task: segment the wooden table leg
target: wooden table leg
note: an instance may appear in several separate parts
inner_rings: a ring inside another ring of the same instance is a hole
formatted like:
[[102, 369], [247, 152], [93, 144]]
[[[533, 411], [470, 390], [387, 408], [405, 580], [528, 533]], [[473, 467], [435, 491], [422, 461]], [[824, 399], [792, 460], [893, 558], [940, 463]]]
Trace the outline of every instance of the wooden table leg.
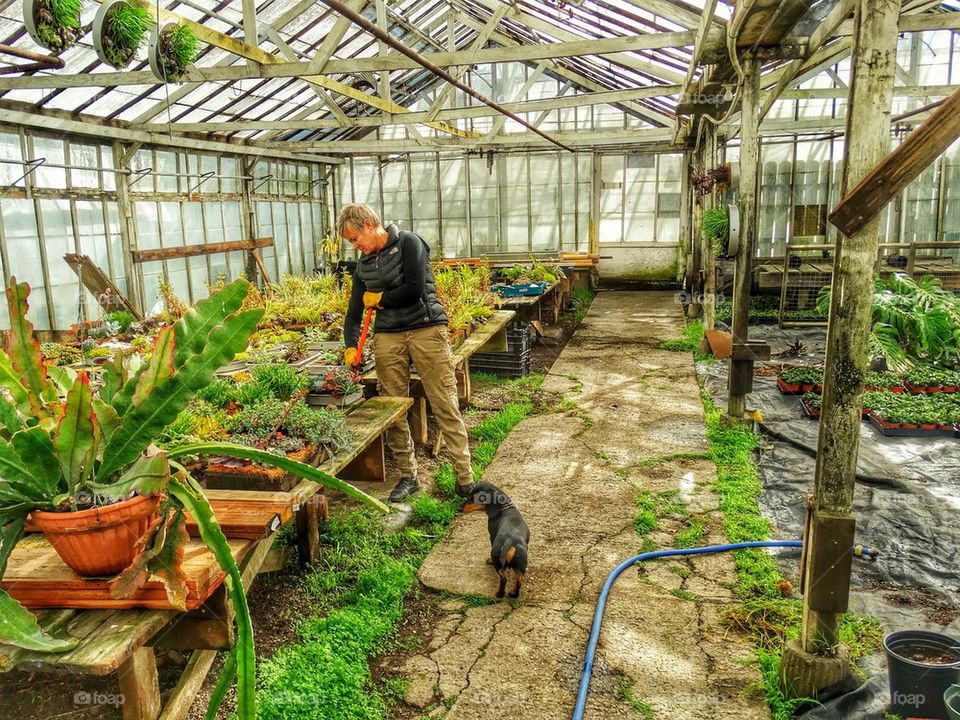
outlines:
[[297, 541], [300, 560], [302, 564], [307, 565], [313, 564], [319, 557], [320, 548], [319, 539], [319, 525], [320, 503], [315, 495], [304, 500], [296, 516], [297, 528]]
[[156, 720], [161, 710], [159, 687], [155, 655], [152, 648], [140, 647], [118, 669], [120, 691], [123, 696], [122, 712], [124, 720]]
[[377, 481], [386, 482], [386, 467], [384, 449], [384, 436], [380, 435], [372, 442], [337, 475], [342, 479], [351, 482]]
[[158, 720], [183, 720], [187, 715], [217, 655], [215, 650], [197, 650], [192, 655], [177, 685], [171, 694]]
[[455, 371], [457, 383], [457, 388], [458, 398], [462, 404], [469, 404], [471, 400], [472, 389], [470, 375], [469, 358], [463, 360], [459, 367]]
[[426, 445], [428, 441], [428, 429], [427, 418], [428, 412], [427, 405], [427, 401], [425, 397], [413, 397], [414, 403], [411, 409], [410, 414], [411, 433], [414, 442], [422, 445]]

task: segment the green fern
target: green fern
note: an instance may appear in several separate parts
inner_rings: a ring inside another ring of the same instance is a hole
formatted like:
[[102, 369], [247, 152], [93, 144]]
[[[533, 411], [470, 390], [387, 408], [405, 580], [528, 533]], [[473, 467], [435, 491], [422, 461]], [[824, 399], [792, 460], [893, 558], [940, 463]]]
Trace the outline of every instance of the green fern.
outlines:
[[722, 256], [726, 253], [729, 231], [729, 222], [728, 213], [726, 207], [721, 206], [705, 211], [701, 219], [701, 229], [707, 239], [712, 241], [715, 255]]

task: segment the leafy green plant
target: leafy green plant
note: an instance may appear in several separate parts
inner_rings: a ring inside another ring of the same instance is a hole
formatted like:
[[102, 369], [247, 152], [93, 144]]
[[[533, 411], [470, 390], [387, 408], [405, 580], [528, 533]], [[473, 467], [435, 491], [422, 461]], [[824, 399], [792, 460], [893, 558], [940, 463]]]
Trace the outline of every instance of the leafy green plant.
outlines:
[[135, 322], [135, 318], [130, 312], [124, 311], [114, 311], [107, 314], [104, 319], [105, 322], [113, 323], [117, 325], [120, 333], [126, 333]]
[[723, 205], [704, 211], [701, 220], [701, 229], [705, 237], [712, 242], [714, 254], [720, 257], [726, 256], [727, 251], [729, 232], [729, 220], [727, 208]]
[[[306, 479], [336, 488], [380, 510], [388, 510], [380, 502], [313, 467], [256, 449], [219, 442], [185, 444], [165, 452], [146, 454], [151, 445], [182, 412], [193, 395], [212, 380], [214, 372], [245, 346], [261, 315], [261, 310], [240, 310], [249, 284], [237, 280], [189, 310], [175, 325], [160, 330], [150, 360], [130, 374], [119, 354], [105, 366], [100, 386], [95, 391], [85, 374], [45, 367], [27, 315], [29, 286], [11, 278], [7, 291], [10, 326], [4, 351], [0, 351], [0, 432], [0, 576], [24, 530], [28, 514], [34, 510], [69, 512], [88, 504], [103, 506], [137, 495], [164, 495], [159, 519], [139, 542], [144, 552], [112, 582], [112, 592], [120, 597], [131, 594], [152, 574], [164, 579], [170, 603], [182, 608], [187, 594], [181, 567], [185, 512], [193, 516], [202, 538], [227, 575], [226, 586], [237, 620], [237, 638], [208, 715], [212, 717], [233, 678], [237, 677], [237, 713], [242, 720], [255, 719], [253, 634], [239, 570], [202, 489], [178, 462], [178, 458], [214, 454], [270, 463]], [[42, 631], [33, 615], [0, 589], [0, 642], [40, 651], [63, 651], [77, 644], [75, 640], [54, 637]]]
[[350, 368], [343, 366], [332, 370], [322, 377], [317, 377], [314, 383], [314, 387], [321, 392], [332, 394], [335, 398], [340, 398], [348, 396], [362, 390], [362, 386], [358, 381], [357, 374]]
[[[104, 29], [101, 39], [104, 54], [111, 65], [120, 70], [128, 65], [143, 42], [147, 30], [153, 22], [151, 15], [141, 7], [124, 2], [111, 7], [104, 22]], [[134, 320], [130, 315], [130, 323]]]
[[792, 385], [810, 385], [821, 386], [823, 383], [823, 371], [817, 368], [801, 366], [790, 368], [781, 372], [778, 377], [785, 383]]
[[266, 387], [272, 396], [281, 400], [285, 400], [302, 391], [309, 385], [309, 378], [299, 373], [296, 369], [284, 364], [262, 364], [254, 367], [252, 371], [253, 381]]
[[[916, 281], [904, 274], [892, 274], [886, 279], [876, 278], [872, 313], [873, 325], [870, 337], [870, 350], [874, 356], [883, 356], [894, 371], [904, 371], [919, 363], [936, 363], [946, 367], [954, 367], [960, 364], [960, 298], [943, 288], [939, 278], [927, 275]], [[822, 288], [818, 298], [818, 309], [826, 315], [831, 301], [831, 287]]]
[[81, 20], [82, 0], [37, 0], [34, 5], [35, 23], [40, 42], [45, 47], [55, 52], [60, 52], [74, 43], [81, 34]]
[[474, 267], [464, 264], [453, 266], [435, 263], [433, 267], [434, 277], [438, 298], [448, 318], [450, 331], [469, 330], [493, 314], [495, 300], [490, 291], [490, 274], [489, 266], [482, 264]]

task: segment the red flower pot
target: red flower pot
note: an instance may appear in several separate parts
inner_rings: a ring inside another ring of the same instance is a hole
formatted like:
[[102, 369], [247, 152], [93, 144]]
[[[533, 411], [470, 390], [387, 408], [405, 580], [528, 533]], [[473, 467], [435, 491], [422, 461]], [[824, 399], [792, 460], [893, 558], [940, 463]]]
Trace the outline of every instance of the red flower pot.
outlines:
[[115, 504], [74, 512], [57, 512], [35, 511], [30, 515], [34, 525], [42, 532], [61, 558], [69, 567], [82, 576], [113, 576], [128, 567], [139, 553], [136, 543], [146, 532], [151, 522], [157, 518], [160, 500], [160, 495], [135, 497]]

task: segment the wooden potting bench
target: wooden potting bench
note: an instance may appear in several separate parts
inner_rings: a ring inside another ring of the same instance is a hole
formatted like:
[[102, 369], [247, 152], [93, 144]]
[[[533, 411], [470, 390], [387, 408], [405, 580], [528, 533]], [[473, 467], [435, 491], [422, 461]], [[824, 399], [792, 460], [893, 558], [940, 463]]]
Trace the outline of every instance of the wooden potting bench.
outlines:
[[[468, 336], [452, 353], [457, 383], [458, 399], [468, 403], [471, 397], [471, 388], [469, 362], [470, 357], [477, 352], [503, 352], [507, 350], [507, 326], [515, 316], [515, 311], [502, 309], [494, 312], [488, 320]], [[427, 444], [427, 426], [428, 404], [420, 379], [416, 372], [411, 372], [410, 393], [413, 404], [411, 414], [411, 430], [414, 441], [421, 444]], [[377, 381], [376, 369], [372, 369], [363, 375], [361, 381], [370, 393], [375, 392]]]
[[[15, 596], [29, 597], [35, 584], [46, 589], [33, 595], [32, 606], [51, 608], [37, 611], [42, 628], [61, 637], [69, 635], [80, 640], [76, 648], [64, 653], [38, 653], [0, 644], [0, 671], [17, 670], [85, 676], [117, 676], [124, 720], [180, 720], [185, 717], [218, 652], [230, 648], [234, 640], [233, 620], [220, 572], [213, 591], [192, 612], [184, 613], [168, 608], [125, 608], [122, 600], [109, 606], [107, 580], [82, 580], [72, 573], [39, 535], [27, 535], [13, 552], [2, 585]], [[277, 529], [296, 518], [300, 531], [300, 555], [308, 561], [316, 558], [319, 548], [317, 525], [326, 512], [326, 499], [319, 485], [305, 480], [289, 492], [214, 490], [206, 491], [229, 541], [247, 592], [256, 576], [267, 567]], [[319, 467], [342, 479], [385, 480], [383, 432], [406, 413], [413, 402], [408, 398], [379, 397], [368, 400], [348, 414], [348, 425], [355, 442]], [[161, 707], [155, 650], [160, 649], [192, 650], [190, 659], [176, 687]], [[213, 555], [195, 538], [187, 545], [187, 576], [207, 577]], [[74, 604], [91, 609], [51, 609], [58, 604]], [[156, 584], [141, 592], [156, 594]], [[90, 586], [82, 593], [77, 584]], [[132, 602], [143, 601], [139, 592]]]

